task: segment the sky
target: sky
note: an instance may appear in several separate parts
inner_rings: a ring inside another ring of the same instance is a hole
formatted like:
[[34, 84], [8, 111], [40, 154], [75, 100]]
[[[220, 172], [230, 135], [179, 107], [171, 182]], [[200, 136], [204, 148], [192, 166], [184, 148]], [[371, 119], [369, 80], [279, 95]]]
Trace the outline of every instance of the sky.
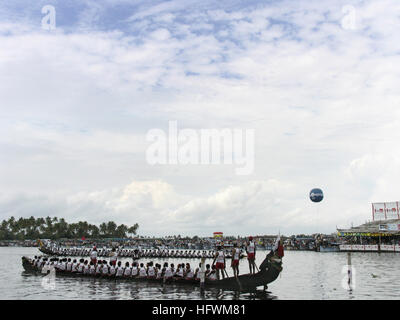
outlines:
[[[0, 218], [58, 216], [72, 222], [83, 220], [97, 224], [109, 220], [130, 225], [139, 224], [138, 234], [148, 236], [187, 235], [209, 236], [216, 230], [229, 235], [328, 233], [372, 220], [371, 202], [400, 201], [400, 87], [400, 2], [395, 0], [335, 1], [211, 1], [45, 0], [0, 1]], [[178, 129], [237, 129], [254, 131], [254, 170], [248, 175], [237, 175], [236, 164], [150, 164], [145, 155], [149, 147], [148, 131], [156, 129], [168, 132], [170, 121], [176, 121]], [[324, 191], [324, 200], [318, 204], [310, 202], [309, 191], [317, 187]], [[50, 22], [45, 6], [55, 8], [55, 22], [46, 29]]]

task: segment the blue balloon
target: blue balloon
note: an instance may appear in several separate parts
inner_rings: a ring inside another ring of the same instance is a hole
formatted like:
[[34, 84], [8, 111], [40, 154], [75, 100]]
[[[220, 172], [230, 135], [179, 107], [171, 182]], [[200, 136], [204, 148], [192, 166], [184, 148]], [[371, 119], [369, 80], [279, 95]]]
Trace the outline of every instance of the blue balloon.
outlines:
[[310, 200], [313, 202], [321, 202], [323, 200], [324, 196], [323, 191], [321, 189], [317, 188], [310, 190]]

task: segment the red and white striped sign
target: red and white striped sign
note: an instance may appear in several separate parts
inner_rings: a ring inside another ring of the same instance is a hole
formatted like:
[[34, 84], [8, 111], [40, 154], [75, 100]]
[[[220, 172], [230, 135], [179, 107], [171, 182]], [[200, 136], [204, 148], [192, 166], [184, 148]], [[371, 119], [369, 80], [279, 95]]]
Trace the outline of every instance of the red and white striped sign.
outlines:
[[373, 221], [378, 220], [400, 219], [400, 214], [399, 209], [400, 205], [399, 202], [384, 202], [382, 203], [373, 203], [372, 205], [372, 209]]
[[378, 251], [378, 245], [365, 245], [365, 251]]
[[395, 251], [395, 246], [393, 245], [386, 245], [382, 244], [381, 247], [381, 251], [387, 251], [391, 252]]

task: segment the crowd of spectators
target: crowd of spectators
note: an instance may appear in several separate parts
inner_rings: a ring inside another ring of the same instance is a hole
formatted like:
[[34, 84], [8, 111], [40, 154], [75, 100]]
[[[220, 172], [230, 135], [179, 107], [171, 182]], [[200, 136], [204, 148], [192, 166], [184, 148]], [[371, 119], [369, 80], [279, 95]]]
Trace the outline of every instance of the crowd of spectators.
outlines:
[[380, 244], [389, 245], [400, 245], [400, 240], [399, 238], [391, 237], [381, 237], [381, 239], [378, 238], [380, 237], [370, 237], [351, 236], [344, 238], [342, 238], [342, 243], [345, 244], [358, 245], [356, 244], [369, 245], [376, 245]]

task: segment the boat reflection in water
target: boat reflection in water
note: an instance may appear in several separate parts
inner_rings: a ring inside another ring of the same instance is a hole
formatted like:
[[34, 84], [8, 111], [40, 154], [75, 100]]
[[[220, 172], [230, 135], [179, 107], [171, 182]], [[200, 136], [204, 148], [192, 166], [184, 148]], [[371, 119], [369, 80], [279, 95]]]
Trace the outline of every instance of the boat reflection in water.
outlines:
[[207, 290], [202, 293], [198, 287], [192, 287], [169, 284], [161, 286], [156, 286], [153, 284], [141, 282], [131, 283], [121, 283], [98, 279], [88, 279], [83, 278], [79, 279], [70, 279], [65, 281], [64, 285], [76, 286], [78, 281], [78, 286], [86, 286], [92, 299], [103, 299], [105, 298], [113, 300], [121, 299], [134, 300], [162, 299], [165, 300], [223, 300], [274, 300], [279, 299], [273, 293], [267, 290], [257, 289], [251, 292], [242, 292], [212, 288]]

